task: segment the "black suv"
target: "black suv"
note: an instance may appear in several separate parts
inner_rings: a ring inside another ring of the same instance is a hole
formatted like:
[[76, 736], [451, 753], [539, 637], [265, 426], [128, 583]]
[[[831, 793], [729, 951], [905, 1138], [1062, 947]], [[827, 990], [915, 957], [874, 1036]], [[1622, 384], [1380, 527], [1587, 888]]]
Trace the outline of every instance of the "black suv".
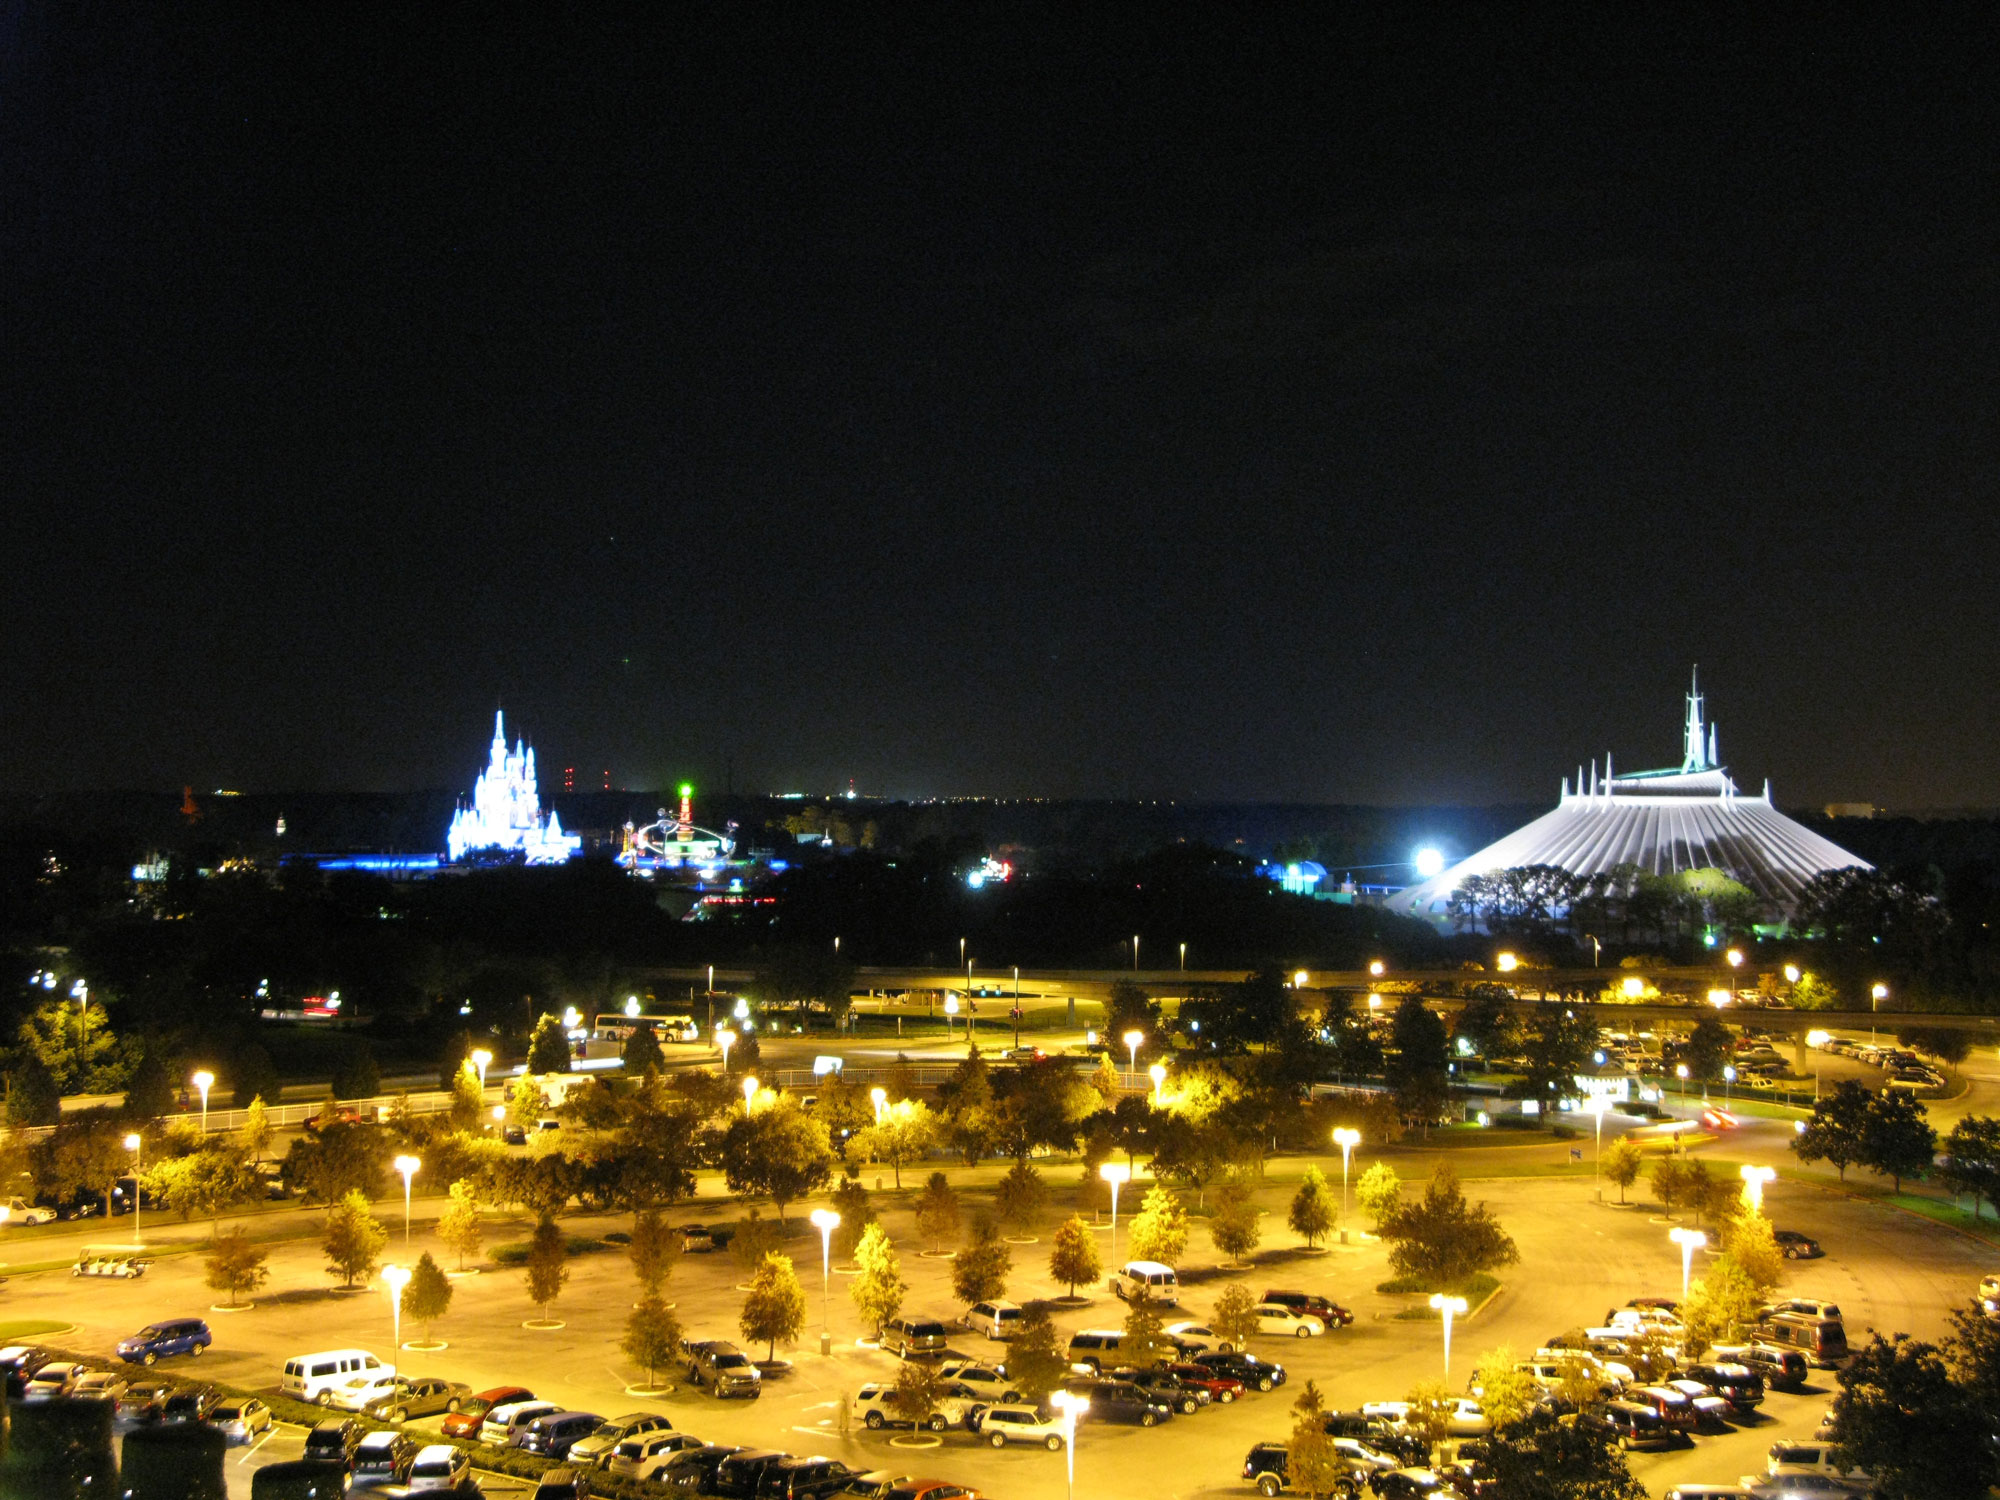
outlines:
[[1810, 1368], [1806, 1357], [1798, 1351], [1760, 1343], [1733, 1350], [1727, 1355], [1727, 1362], [1741, 1364], [1760, 1377], [1768, 1388], [1794, 1392], [1804, 1389], [1809, 1380]]
[[1129, 1382], [1121, 1380], [1080, 1378], [1066, 1383], [1066, 1389], [1075, 1395], [1086, 1397], [1090, 1403], [1084, 1418], [1094, 1421], [1129, 1422], [1150, 1428], [1170, 1418], [1174, 1409], [1160, 1396], [1143, 1390]]
[[766, 1468], [759, 1483], [758, 1500], [817, 1500], [821, 1497], [839, 1494], [856, 1473], [843, 1463], [822, 1456], [787, 1458]]
[[1323, 1429], [1327, 1436], [1355, 1439], [1382, 1453], [1392, 1456], [1405, 1465], [1422, 1465], [1430, 1459], [1429, 1445], [1422, 1439], [1406, 1431], [1400, 1431], [1382, 1419], [1358, 1412], [1338, 1411], [1327, 1414], [1323, 1420]]
[[704, 1492], [728, 1500], [754, 1500], [766, 1471], [791, 1456], [781, 1450], [741, 1449], [720, 1461]]
[[318, 1422], [305, 1437], [302, 1459], [336, 1462], [351, 1473], [354, 1454], [365, 1432], [359, 1420], [352, 1418], [333, 1418]]
[[1287, 1489], [1288, 1450], [1286, 1444], [1265, 1442], [1254, 1445], [1245, 1459], [1242, 1470], [1242, 1478], [1251, 1483], [1266, 1497], [1276, 1497]]
[[1762, 1404], [1765, 1393], [1763, 1377], [1748, 1366], [1735, 1363], [1703, 1363], [1689, 1366], [1683, 1373], [1683, 1378], [1695, 1381], [1708, 1389], [1710, 1393], [1728, 1402], [1732, 1410], [1739, 1413], [1747, 1412]]
[[706, 1445], [677, 1451], [655, 1474], [655, 1482], [683, 1493], [709, 1493], [713, 1481], [721, 1464], [731, 1456], [744, 1451], [741, 1447], [729, 1445]]
[[205, 1422], [219, 1402], [219, 1394], [211, 1388], [181, 1387], [170, 1392], [160, 1406], [159, 1419], [162, 1423], [182, 1423]]
[[1240, 1381], [1247, 1387], [1266, 1393], [1285, 1383], [1286, 1373], [1283, 1365], [1265, 1361], [1244, 1353], [1211, 1351], [1195, 1355], [1191, 1362]]
[[1122, 1368], [1107, 1372], [1107, 1378], [1136, 1386], [1184, 1415], [1194, 1414], [1205, 1402], [1207, 1393], [1185, 1384], [1167, 1370], [1159, 1368], [1136, 1369]]

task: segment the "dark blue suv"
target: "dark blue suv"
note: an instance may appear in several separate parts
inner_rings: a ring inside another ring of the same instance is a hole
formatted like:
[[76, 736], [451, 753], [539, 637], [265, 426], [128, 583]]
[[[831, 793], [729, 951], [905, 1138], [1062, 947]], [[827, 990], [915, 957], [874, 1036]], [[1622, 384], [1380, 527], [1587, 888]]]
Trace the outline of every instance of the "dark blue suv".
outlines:
[[159, 1358], [184, 1354], [199, 1356], [213, 1339], [208, 1325], [201, 1319], [178, 1319], [148, 1325], [133, 1336], [120, 1341], [117, 1347], [118, 1356], [126, 1362], [153, 1365]]

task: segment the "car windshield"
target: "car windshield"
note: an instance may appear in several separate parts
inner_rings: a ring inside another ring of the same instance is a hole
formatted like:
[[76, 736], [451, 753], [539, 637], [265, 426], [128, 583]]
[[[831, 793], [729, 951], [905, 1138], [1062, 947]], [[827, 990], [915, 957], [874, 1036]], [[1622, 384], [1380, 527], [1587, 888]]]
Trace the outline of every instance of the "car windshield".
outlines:
[[143, 1339], [154, 1339], [162, 1336], [164, 1331], [159, 1325], [150, 1325], [140, 1330], [136, 1337]]

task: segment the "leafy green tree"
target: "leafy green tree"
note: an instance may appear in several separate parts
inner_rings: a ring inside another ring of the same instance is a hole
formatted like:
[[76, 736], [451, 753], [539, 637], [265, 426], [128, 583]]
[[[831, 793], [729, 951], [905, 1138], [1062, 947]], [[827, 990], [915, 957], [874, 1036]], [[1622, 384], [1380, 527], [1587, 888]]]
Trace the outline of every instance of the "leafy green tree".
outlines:
[[736, 1225], [729, 1242], [729, 1250], [733, 1260], [746, 1276], [754, 1273], [767, 1254], [778, 1249], [782, 1242], [782, 1231], [778, 1224], [761, 1218], [759, 1211], [753, 1207]]
[[960, 1250], [953, 1263], [952, 1278], [954, 1297], [968, 1305], [1003, 1298], [1012, 1265], [1011, 1250], [999, 1237], [995, 1225], [982, 1218], [970, 1244]]
[[648, 1385], [656, 1384], [658, 1370], [670, 1365], [678, 1355], [682, 1332], [676, 1314], [657, 1296], [648, 1292], [634, 1307], [627, 1319], [621, 1350], [634, 1364], [646, 1369]]
[[336, 1099], [349, 1100], [374, 1098], [381, 1092], [379, 1067], [367, 1043], [356, 1040], [344, 1051], [333, 1078], [333, 1091]]
[[887, 1403], [900, 1419], [917, 1428], [929, 1426], [942, 1431], [945, 1421], [937, 1412], [937, 1404], [943, 1394], [943, 1383], [935, 1367], [926, 1361], [906, 1360], [901, 1365], [893, 1388], [887, 1396]]
[[1368, 1213], [1379, 1234], [1384, 1224], [1401, 1206], [1402, 1181], [1389, 1163], [1377, 1161], [1363, 1173], [1355, 1187], [1355, 1199], [1364, 1212]]
[[1704, 1016], [1693, 1028], [1682, 1050], [1682, 1058], [1688, 1068], [1691, 1080], [1707, 1083], [1719, 1082], [1722, 1077], [1722, 1069], [1730, 1055], [1732, 1040], [1727, 1027], [1711, 1016]]
[[734, 1117], [722, 1135], [718, 1156], [731, 1192], [764, 1194], [772, 1198], [783, 1221], [787, 1204], [824, 1187], [831, 1176], [834, 1158], [824, 1125], [803, 1111], [788, 1095]]
[[767, 1342], [767, 1360], [774, 1360], [776, 1341], [794, 1342], [804, 1326], [807, 1311], [805, 1295], [789, 1256], [773, 1252], [766, 1255], [752, 1278], [738, 1324], [746, 1340]]
[[132, 1167], [132, 1156], [123, 1143], [128, 1127], [112, 1110], [96, 1109], [66, 1113], [47, 1136], [28, 1145], [27, 1164], [37, 1194], [63, 1203], [87, 1192], [103, 1197], [108, 1216], [115, 1184]]
[[1290, 1204], [1287, 1217], [1287, 1225], [1305, 1240], [1309, 1248], [1313, 1247], [1333, 1229], [1338, 1217], [1337, 1205], [1326, 1179], [1317, 1166], [1309, 1164]]
[[560, 1017], [546, 1012], [538, 1018], [530, 1037], [525, 1069], [528, 1077], [569, 1073], [572, 1063], [572, 1049]]
[[940, 1127], [935, 1113], [921, 1101], [901, 1100], [884, 1109], [882, 1121], [859, 1132], [850, 1144], [868, 1160], [889, 1162], [893, 1167], [896, 1187], [900, 1188], [900, 1169], [905, 1163], [923, 1157], [939, 1139]]
[[683, 1242], [681, 1233], [668, 1224], [659, 1210], [647, 1209], [635, 1214], [626, 1253], [645, 1296], [658, 1297], [682, 1254]]
[[1955, 1197], [1963, 1193], [1972, 1197], [1975, 1220], [1979, 1218], [1982, 1201], [2000, 1207], [2000, 1118], [1968, 1116], [1958, 1121], [1943, 1142], [1944, 1156], [1937, 1169], [1937, 1175]]
[[369, 1200], [358, 1191], [350, 1191], [331, 1206], [323, 1235], [322, 1247], [328, 1263], [328, 1274], [341, 1276], [345, 1287], [352, 1288], [357, 1279], [364, 1279], [374, 1271], [379, 1256], [387, 1242], [387, 1231], [371, 1214]]
[[1684, 1351], [1695, 1356], [1717, 1343], [1732, 1341], [1738, 1330], [1753, 1324], [1763, 1294], [1740, 1266], [1723, 1257], [1711, 1266], [1707, 1275], [1693, 1280], [1681, 1310]]
[[1420, 996], [1411, 993], [1400, 1002], [1391, 1023], [1391, 1056], [1386, 1077], [1405, 1124], [1426, 1130], [1441, 1114], [1448, 1099], [1448, 1080], [1446, 1035], [1442, 1020], [1424, 1004]]
[[423, 1328], [425, 1342], [431, 1342], [431, 1326], [448, 1312], [455, 1288], [427, 1250], [420, 1255], [402, 1295], [403, 1313]]
[[652, 1026], [647, 1023], [636, 1027], [621, 1049], [621, 1064], [627, 1077], [637, 1077], [648, 1071], [659, 1072], [665, 1065], [665, 1056]]
[[1783, 1278], [1783, 1256], [1777, 1245], [1770, 1221], [1758, 1210], [1746, 1209], [1735, 1217], [1724, 1233], [1723, 1260], [1737, 1267], [1761, 1296], [1769, 1294]]
[[1891, 1176], [1898, 1194], [1904, 1178], [1921, 1178], [1931, 1171], [1937, 1145], [1935, 1132], [1928, 1122], [1924, 1106], [1911, 1094], [1885, 1091], [1873, 1097], [1863, 1124], [1860, 1163], [1883, 1175]]
[[356, 1191], [371, 1200], [385, 1196], [391, 1150], [381, 1126], [366, 1122], [352, 1123], [335, 1122], [296, 1138], [289, 1146], [283, 1167], [284, 1179], [310, 1203], [330, 1204]]
[[1007, 1364], [1008, 1378], [1029, 1401], [1040, 1402], [1061, 1386], [1069, 1374], [1068, 1360], [1046, 1308], [1035, 1306], [1025, 1312], [1019, 1329], [1009, 1346]]
[[1094, 1283], [1102, 1273], [1102, 1265], [1097, 1245], [1089, 1224], [1079, 1216], [1073, 1216], [1058, 1227], [1052, 1242], [1049, 1268], [1052, 1279], [1067, 1286], [1073, 1299], [1077, 1285]]
[[879, 1215], [869, 1200], [869, 1194], [851, 1166], [848, 1172], [836, 1186], [831, 1196], [833, 1209], [841, 1215], [841, 1222], [832, 1234], [831, 1247], [832, 1253], [843, 1260], [851, 1259], [862, 1236], [868, 1226], [878, 1221]]
[[863, 1319], [879, 1336], [882, 1326], [900, 1310], [908, 1288], [900, 1270], [900, 1260], [887, 1234], [878, 1222], [868, 1225], [855, 1249], [855, 1260], [859, 1273], [850, 1287], [850, 1297]]
[[775, 952], [751, 984], [748, 992], [769, 1011], [790, 1011], [796, 1021], [804, 1025], [815, 1008], [836, 1025], [848, 1012], [856, 976], [855, 967], [838, 955], [817, 946], [784, 948]]
[[1176, 1347], [1166, 1335], [1159, 1302], [1143, 1287], [1129, 1298], [1118, 1355], [1122, 1362], [1141, 1369], [1153, 1367], [1177, 1357]]
[[1826, 1161], [1835, 1166], [1842, 1182], [1848, 1166], [1864, 1161], [1863, 1141], [1872, 1095], [1859, 1081], [1849, 1079], [1841, 1080], [1814, 1102], [1812, 1116], [1792, 1140], [1791, 1148], [1803, 1163]]
[[206, 1259], [205, 1282], [210, 1289], [226, 1294], [229, 1307], [239, 1306], [242, 1297], [261, 1288], [267, 1280], [267, 1252], [260, 1246], [251, 1243], [242, 1229], [234, 1229], [214, 1237]]
[[525, 1277], [531, 1300], [539, 1307], [542, 1319], [547, 1322], [549, 1307], [558, 1297], [570, 1274], [566, 1262], [568, 1252], [565, 1237], [552, 1218], [543, 1217], [531, 1234], [525, 1272]]
[[1538, 1392], [1535, 1382], [1527, 1373], [1516, 1368], [1520, 1358], [1512, 1347], [1502, 1346], [1481, 1357], [1475, 1364], [1473, 1382], [1483, 1409], [1496, 1428], [1504, 1428], [1520, 1420], [1536, 1405]]
[[1148, 1191], [1141, 1210], [1132, 1219], [1129, 1238], [1130, 1255], [1133, 1259], [1155, 1261], [1168, 1265], [1177, 1265], [1186, 1248], [1189, 1232], [1188, 1216], [1177, 1195], [1164, 1186], [1155, 1186]]
[[1493, 1492], [1510, 1500], [1646, 1500], [1647, 1490], [1630, 1472], [1624, 1456], [1607, 1430], [1562, 1419], [1546, 1408], [1539, 1408], [1490, 1436], [1474, 1471], [1477, 1478], [1491, 1481]]
[[2000, 1411], [2000, 1319], [1989, 1317], [1976, 1303], [1953, 1311], [1950, 1315], [1952, 1331], [1944, 1347], [1954, 1378], [1968, 1393], [1976, 1406], [1987, 1412]]
[[274, 1100], [282, 1098], [282, 1081], [268, 1052], [259, 1045], [250, 1042], [235, 1053], [230, 1066], [231, 1101], [235, 1108], [249, 1108], [255, 1100]]
[[1468, 1205], [1450, 1165], [1440, 1165], [1420, 1201], [1398, 1208], [1382, 1226], [1382, 1236], [1390, 1244], [1390, 1261], [1398, 1274], [1440, 1291], [1458, 1287], [1475, 1274], [1518, 1261], [1518, 1250], [1484, 1204]]
[[1239, 1183], [1229, 1183], [1219, 1192], [1217, 1208], [1210, 1221], [1210, 1236], [1217, 1250], [1230, 1262], [1241, 1262], [1255, 1250], [1261, 1238], [1260, 1216], [1247, 1188]]
[[451, 1101], [447, 1113], [447, 1119], [454, 1130], [467, 1133], [475, 1132], [481, 1127], [484, 1104], [476, 1069], [471, 1063], [461, 1063], [449, 1086]]
[[1604, 1178], [1618, 1188], [1620, 1205], [1626, 1201], [1625, 1194], [1638, 1177], [1643, 1161], [1643, 1154], [1638, 1146], [1628, 1137], [1620, 1135], [1603, 1150], [1599, 1163], [1600, 1170]]
[[175, 1102], [175, 1091], [163, 1050], [150, 1044], [143, 1053], [133, 1071], [126, 1089], [124, 1112], [127, 1118], [136, 1121], [150, 1120], [172, 1113]]
[[1509, 1009], [1511, 998], [1504, 986], [1496, 984], [1477, 984], [1470, 989], [1454, 1021], [1452, 1031], [1454, 1043], [1462, 1039], [1478, 1057], [1487, 1058], [1506, 1055], [1513, 1049], [1515, 1029]]
[[1430, 1452], [1435, 1453], [1438, 1445], [1449, 1435], [1454, 1401], [1453, 1393], [1440, 1382], [1426, 1381], [1418, 1384], [1407, 1393], [1403, 1425], [1410, 1434], [1422, 1441]]
[[57, 1093], [112, 1092], [124, 1086], [131, 1070], [131, 1060], [109, 1026], [107, 1012], [101, 1002], [91, 1001], [81, 1009], [58, 998], [38, 1007], [17, 1029], [16, 1067], [26, 1066], [28, 1057], [34, 1057], [52, 1077]]
[[997, 1186], [995, 1198], [996, 1211], [1004, 1225], [1019, 1232], [1025, 1232], [1038, 1226], [1048, 1198], [1047, 1185], [1039, 1172], [1024, 1161], [1016, 1161]]
[[466, 1258], [478, 1254], [483, 1245], [484, 1230], [482, 1209], [470, 1180], [461, 1179], [450, 1184], [449, 1201], [437, 1227], [438, 1236], [442, 1243], [456, 1254], [459, 1269], [463, 1269]]
[[1258, 1331], [1259, 1322], [1255, 1309], [1258, 1302], [1242, 1282], [1231, 1282], [1221, 1292], [1214, 1303], [1210, 1324], [1216, 1334], [1228, 1347], [1239, 1350], [1247, 1347], [1249, 1338]]
[[959, 1232], [962, 1217], [959, 1202], [944, 1171], [933, 1171], [915, 1205], [915, 1218], [918, 1229], [933, 1251], [938, 1250]]
[[1349, 1491], [1349, 1477], [1346, 1464], [1326, 1429], [1326, 1406], [1315, 1382], [1308, 1380], [1293, 1407], [1293, 1427], [1286, 1446], [1286, 1477], [1288, 1490], [1319, 1500], [1323, 1496], [1342, 1495]]
[[1521, 1094], [1541, 1100], [1545, 1110], [1553, 1107], [1550, 1101], [1576, 1090], [1576, 1077], [1591, 1066], [1597, 1039], [1595, 1021], [1562, 1005], [1538, 1005], [1523, 1048], [1528, 1064]]
[[260, 1094], [252, 1097], [245, 1106], [245, 1118], [237, 1133], [238, 1149], [255, 1164], [262, 1161], [263, 1153], [269, 1149], [273, 1133], [264, 1099]]
[[184, 1221], [195, 1216], [212, 1218], [212, 1230], [219, 1230], [219, 1216], [223, 1212], [261, 1198], [265, 1194], [261, 1178], [228, 1147], [199, 1150], [151, 1164], [145, 1171], [145, 1191], [158, 1196], [166, 1208]]
[[1831, 1411], [1836, 1462], [1872, 1473], [1875, 1494], [1885, 1500], [1984, 1500], [2000, 1477], [2000, 1463], [1992, 1443], [1992, 1409], [1979, 1404], [1975, 1393], [1956, 1378], [1942, 1350], [1917, 1339], [1888, 1342], [1876, 1334], [1836, 1376], [1840, 1389]]
[[1687, 1205], [1689, 1183], [1687, 1162], [1680, 1156], [1670, 1153], [1659, 1158], [1653, 1165], [1650, 1181], [1654, 1194], [1663, 1209], [1671, 1214]]
[[60, 1089], [55, 1075], [40, 1056], [30, 1050], [18, 1054], [15, 1064], [8, 1076], [8, 1119], [16, 1127], [54, 1125], [60, 1117]]

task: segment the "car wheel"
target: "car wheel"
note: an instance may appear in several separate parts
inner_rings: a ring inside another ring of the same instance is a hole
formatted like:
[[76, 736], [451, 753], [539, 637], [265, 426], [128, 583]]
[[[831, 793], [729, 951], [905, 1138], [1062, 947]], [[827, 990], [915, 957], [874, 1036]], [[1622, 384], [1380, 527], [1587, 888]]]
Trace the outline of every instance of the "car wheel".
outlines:
[[987, 1435], [989, 1445], [997, 1449], [1005, 1446], [1005, 1436], [997, 1430]]
[[1199, 1401], [1193, 1398], [1188, 1398], [1183, 1400], [1179, 1407], [1180, 1412], [1184, 1415], [1191, 1415], [1198, 1409]]
[[1267, 1393], [1273, 1389], [1274, 1383], [1273, 1378], [1267, 1375], [1260, 1378], [1257, 1384], [1257, 1388], [1261, 1392]]
[[1295, 1336], [1300, 1339], [1304, 1339], [1311, 1336], [1311, 1330], [1307, 1327], [1300, 1327], [1296, 1332]]
[[1157, 1420], [1155, 1414], [1149, 1410], [1142, 1413], [1140, 1419], [1140, 1426], [1149, 1428], [1155, 1425]]
[[1063, 1440], [1060, 1436], [1051, 1434], [1045, 1439], [1045, 1445], [1049, 1451], [1054, 1452], [1062, 1451]]
[[885, 1425], [885, 1419], [882, 1413], [878, 1411], [869, 1411], [865, 1417], [865, 1425], [871, 1430], [879, 1430]]
[[1236, 1347], [1232, 1342], [1224, 1341], [1217, 1346], [1220, 1353], [1231, 1354], [1236, 1352]]
[[934, 1414], [929, 1418], [927, 1426], [932, 1433], [941, 1433], [945, 1431], [947, 1426], [946, 1420], [942, 1414]]
[[1266, 1475], [1259, 1479], [1258, 1488], [1261, 1494], [1267, 1497], [1275, 1497], [1281, 1493], [1281, 1483], [1272, 1476]]
[[[143, 1364], [150, 1367], [157, 1363], [158, 1356], [154, 1351], [149, 1351], [144, 1354], [142, 1361]], [[322, 1396], [322, 1404], [326, 1399]]]
[[1235, 1398], [1235, 1392], [1228, 1390], [1222, 1390], [1215, 1398], [1219, 1404], [1229, 1404], [1233, 1402]]
[[192, 1356], [197, 1357], [201, 1356], [205, 1349], [206, 1345], [198, 1343], [192, 1346], [189, 1351]]
[[399, 1424], [407, 1422], [409, 1418], [409, 1414], [406, 1408], [398, 1408], [386, 1413], [387, 1420], [393, 1423]]
[[1792, 1247], [1787, 1247], [1783, 1253], [1785, 1258], [1789, 1260], [1795, 1260], [1800, 1257], [1797, 1249]]
[[461, 1404], [459, 1398], [451, 1398], [447, 1403], [446, 1410], [451, 1413], [457, 1413], [460, 1409]]

